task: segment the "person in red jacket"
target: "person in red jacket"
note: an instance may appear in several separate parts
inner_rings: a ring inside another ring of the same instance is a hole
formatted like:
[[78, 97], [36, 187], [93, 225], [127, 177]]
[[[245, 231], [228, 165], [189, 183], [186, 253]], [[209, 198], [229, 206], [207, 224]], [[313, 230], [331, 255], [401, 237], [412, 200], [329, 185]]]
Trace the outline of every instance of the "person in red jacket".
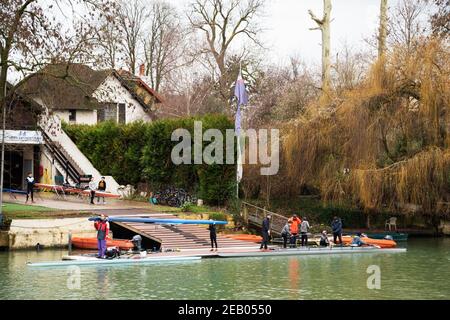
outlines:
[[98, 249], [98, 258], [106, 258], [106, 240], [108, 236], [109, 230], [109, 222], [107, 221], [107, 217], [103, 214], [101, 214], [100, 219], [101, 220], [94, 222], [94, 226], [97, 231]]
[[291, 236], [290, 241], [290, 247], [293, 248], [291, 247], [295, 248], [299, 231], [299, 227], [302, 221], [298, 218], [296, 214], [294, 214], [293, 217], [288, 220], [290, 223], [290, 232]]

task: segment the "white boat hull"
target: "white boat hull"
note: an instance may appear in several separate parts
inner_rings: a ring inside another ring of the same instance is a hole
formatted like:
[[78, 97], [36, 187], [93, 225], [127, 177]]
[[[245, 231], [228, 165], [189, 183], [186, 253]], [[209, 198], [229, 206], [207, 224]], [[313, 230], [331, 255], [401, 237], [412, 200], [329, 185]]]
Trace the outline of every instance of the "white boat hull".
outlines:
[[402, 253], [407, 252], [407, 248], [392, 248], [386, 249], [370, 247], [336, 247], [332, 248], [314, 248], [284, 249], [264, 251], [247, 252], [223, 253], [218, 253], [218, 256], [222, 258], [249, 257], [278, 256], [284, 256], [307, 255], [331, 255], [344, 254], [367, 253]]
[[168, 257], [158, 257], [136, 258], [127, 258], [105, 259], [101, 259], [81, 256], [77, 257], [74, 256], [70, 259], [59, 261], [30, 263], [26, 264], [31, 267], [48, 267], [67, 266], [71, 266], [75, 265], [79, 266], [86, 265], [121, 265], [142, 264], [163, 263], [182, 262], [199, 260], [202, 258], [198, 256], [190, 256]]

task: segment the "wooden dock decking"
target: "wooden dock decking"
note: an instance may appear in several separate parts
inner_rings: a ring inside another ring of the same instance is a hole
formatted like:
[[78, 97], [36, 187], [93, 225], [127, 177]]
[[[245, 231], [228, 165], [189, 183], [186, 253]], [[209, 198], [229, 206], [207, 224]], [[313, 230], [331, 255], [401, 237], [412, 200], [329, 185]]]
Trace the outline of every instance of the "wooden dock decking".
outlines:
[[[210, 237], [208, 229], [204, 226], [190, 225], [165, 225], [153, 224], [135, 223], [113, 222], [114, 224], [147, 238], [160, 243], [163, 250], [168, 249], [199, 249], [210, 248]], [[217, 241], [219, 248], [233, 248], [255, 246], [257, 248], [258, 244], [245, 241], [231, 239], [217, 234]], [[163, 219], [173, 219], [178, 217], [170, 214], [145, 214], [143, 215], [136, 215], [133, 217], [145, 217]], [[127, 215], [128, 218], [132, 216]]]

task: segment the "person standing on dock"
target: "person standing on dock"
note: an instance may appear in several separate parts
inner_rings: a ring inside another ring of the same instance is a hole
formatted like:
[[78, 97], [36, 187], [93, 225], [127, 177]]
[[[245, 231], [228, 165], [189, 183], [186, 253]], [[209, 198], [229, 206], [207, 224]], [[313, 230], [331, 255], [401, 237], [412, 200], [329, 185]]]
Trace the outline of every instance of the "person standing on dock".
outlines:
[[302, 221], [300, 225], [301, 242], [301, 246], [307, 246], [308, 242], [308, 237], [307, 233], [310, 227], [309, 222], [308, 222], [306, 217], [303, 217]]
[[264, 250], [268, 250], [268, 245], [270, 234], [270, 220], [271, 216], [269, 213], [263, 221], [262, 226], [262, 240], [260, 248], [261, 251], [264, 247]]
[[[216, 252], [218, 250], [217, 239], [217, 235], [215, 223], [213, 223], [208, 226], [208, 229], [210, 232], [211, 250], [209, 251], [214, 251], [214, 246], [215, 244], [215, 248]], [[210, 220], [212, 220], [211, 218]]]
[[95, 193], [97, 186], [95, 182], [93, 176], [90, 181], [88, 186], [90, 191], [90, 204], [94, 204]]
[[94, 226], [97, 231], [98, 251], [98, 258], [106, 258], [106, 241], [109, 231], [109, 223], [106, 218], [107, 218], [103, 213], [100, 217], [100, 220], [95, 222]]
[[292, 222], [288, 220], [282, 230], [281, 235], [283, 239], [283, 248], [287, 248], [287, 241], [289, 237], [290, 239], [290, 225]]
[[[106, 190], [106, 184], [105, 177], [102, 176], [100, 181], [99, 181], [97, 189], [101, 192], [105, 192]], [[104, 195], [102, 198], [102, 204], [106, 204]], [[98, 196], [97, 199], [97, 203], [101, 202], [100, 201], [100, 196]]]
[[301, 224], [301, 220], [298, 218], [296, 214], [294, 214], [292, 218], [289, 219], [290, 222], [291, 220], [290, 228], [290, 232], [291, 236], [290, 241], [290, 247], [293, 248], [291, 247], [295, 248], [296, 246], [297, 239], [299, 230], [299, 225]]
[[341, 219], [336, 216], [335, 216], [331, 225], [333, 234], [333, 241], [335, 245], [336, 243], [337, 238], [339, 238], [339, 244], [342, 245], [342, 223]]
[[29, 172], [27, 177], [26, 178], [27, 191], [26, 198], [26, 203], [28, 202], [29, 198], [30, 194], [32, 203], [34, 203], [34, 193], [33, 195], [34, 190], [33, 189], [35, 184], [35, 180], [31, 172]]

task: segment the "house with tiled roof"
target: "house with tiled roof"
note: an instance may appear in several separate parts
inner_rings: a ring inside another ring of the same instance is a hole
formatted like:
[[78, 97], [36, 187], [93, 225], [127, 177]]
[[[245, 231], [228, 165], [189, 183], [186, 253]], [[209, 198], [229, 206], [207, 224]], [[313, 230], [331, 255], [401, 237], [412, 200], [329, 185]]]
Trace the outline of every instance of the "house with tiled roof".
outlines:
[[29, 78], [22, 87], [22, 93], [32, 98], [62, 120], [68, 123], [81, 124], [94, 124], [104, 121], [113, 121], [119, 123], [129, 123], [137, 120], [150, 121], [155, 119], [157, 110], [163, 101], [162, 97], [146, 84], [142, 79], [123, 70], [95, 70], [83, 64], [50, 64]]
[[[48, 184], [58, 184], [67, 183], [71, 185], [78, 185], [88, 176], [97, 181], [105, 174], [100, 173], [63, 130], [62, 122], [74, 124], [85, 124], [92, 125], [105, 121], [111, 121], [124, 124], [136, 121], [152, 121], [157, 118], [158, 111], [163, 101], [162, 97], [145, 83], [142, 79], [123, 70], [95, 70], [88, 66], [81, 64], [51, 64], [25, 79], [19, 89], [20, 95], [40, 107], [39, 119], [36, 124], [43, 139], [42, 144], [37, 150], [40, 156], [38, 161], [42, 175], [37, 176], [38, 181]], [[105, 175], [108, 192], [117, 193], [119, 186], [113, 177]]]

